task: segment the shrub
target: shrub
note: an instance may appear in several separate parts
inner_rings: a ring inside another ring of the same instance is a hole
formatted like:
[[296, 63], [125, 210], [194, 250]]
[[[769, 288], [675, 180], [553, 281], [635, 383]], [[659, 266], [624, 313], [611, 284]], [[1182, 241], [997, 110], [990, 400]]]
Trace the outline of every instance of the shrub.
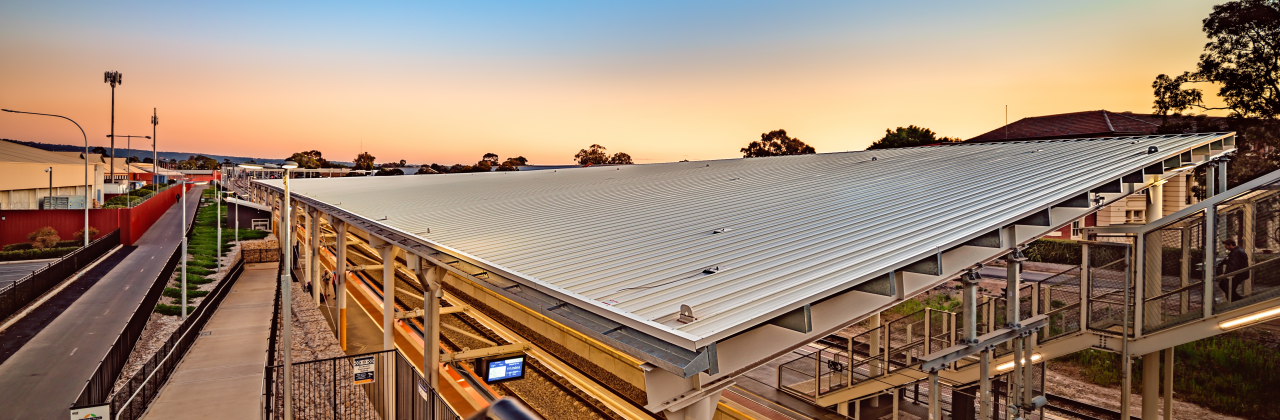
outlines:
[[[28, 242], [21, 242], [23, 243], [18, 243], [6, 245], [0, 250], [5, 251], [16, 251], [33, 249], [32, 244]], [[53, 248], [77, 248], [82, 244], [82, 240], [78, 239], [73, 240], [68, 240], [58, 241]]]
[[[182, 293], [180, 288], [166, 287], [162, 293], [165, 296], [174, 299], [181, 299]], [[196, 290], [188, 286], [187, 295], [188, 300], [206, 296], [211, 292], [208, 291]]]
[[[181, 306], [176, 305], [156, 304], [155, 312], [163, 315], [172, 316], [180, 316], [182, 310]], [[187, 313], [189, 314], [194, 311], [194, 307], [187, 305]]]
[[[82, 227], [73, 234], [74, 241], [82, 242], [84, 238], [84, 230]], [[99, 234], [99, 230], [91, 226], [89, 228], [89, 238], [91, 239], [95, 237]]]
[[0, 251], [0, 261], [18, 261], [42, 259], [57, 258], [62, 257], [78, 248], [75, 247], [66, 247], [62, 248], [31, 249], [10, 251]]
[[[1051, 239], [1038, 239], [1027, 246], [1024, 252], [1029, 261], [1073, 265], [1079, 265], [1082, 260], [1081, 247], [1078, 242], [1069, 240]], [[1122, 247], [1092, 247], [1091, 252], [1090, 266], [1098, 267], [1125, 257]]]
[[56, 230], [51, 227], [46, 226], [28, 234], [27, 237], [34, 249], [54, 248], [61, 239], [58, 235]]

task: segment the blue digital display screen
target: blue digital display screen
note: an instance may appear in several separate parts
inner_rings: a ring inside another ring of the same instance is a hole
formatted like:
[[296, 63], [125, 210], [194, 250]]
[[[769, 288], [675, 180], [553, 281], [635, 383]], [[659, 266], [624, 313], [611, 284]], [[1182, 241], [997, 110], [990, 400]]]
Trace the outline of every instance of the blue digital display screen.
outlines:
[[486, 361], [486, 366], [485, 381], [490, 383], [524, 378], [524, 369], [525, 355], [518, 356]]

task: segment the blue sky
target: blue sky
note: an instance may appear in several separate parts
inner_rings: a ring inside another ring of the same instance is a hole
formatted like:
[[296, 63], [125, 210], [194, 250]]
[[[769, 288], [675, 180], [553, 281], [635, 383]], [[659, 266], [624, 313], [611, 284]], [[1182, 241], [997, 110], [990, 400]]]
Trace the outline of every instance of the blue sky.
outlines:
[[[1007, 104], [1011, 118], [1096, 109], [1149, 112], [1151, 80], [1158, 74], [1191, 70], [1205, 41], [1199, 27], [1214, 1], [1083, 1], [1063, 2], [826, 1], [822, 2], [433, 2], [326, 3], [0, 2], [0, 106], [68, 114], [97, 134], [109, 131], [110, 89], [100, 81], [103, 70], [121, 70], [126, 84], [117, 89], [117, 132], [148, 131], [151, 108], [160, 108], [162, 150], [279, 157], [303, 149], [318, 149], [337, 160], [349, 160], [363, 145], [381, 161], [471, 163], [487, 152], [526, 156], [536, 163], [568, 163], [575, 151], [596, 142], [646, 162], [735, 157], [739, 148], [766, 131], [783, 128], [822, 151], [862, 150], [889, 128], [911, 124], [929, 127], [944, 135], [968, 138], [1002, 125]], [[69, 143], [67, 130], [54, 122], [0, 115], [0, 137]]]

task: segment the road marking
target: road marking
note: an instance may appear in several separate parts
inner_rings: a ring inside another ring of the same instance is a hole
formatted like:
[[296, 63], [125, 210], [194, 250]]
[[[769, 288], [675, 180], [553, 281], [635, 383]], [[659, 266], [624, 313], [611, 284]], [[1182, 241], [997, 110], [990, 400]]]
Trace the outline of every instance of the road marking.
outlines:
[[74, 349], [73, 350], [70, 354], [70, 355], [74, 355], [74, 354], [78, 349], [78, 347]]
[[105, 316], [106, 315], [110, 312], [110, 309], [108, 309], [103, 315]]
[[130, 287], [132, 286], [130, 285], [128, 285], [123, 289], [126, 290]]

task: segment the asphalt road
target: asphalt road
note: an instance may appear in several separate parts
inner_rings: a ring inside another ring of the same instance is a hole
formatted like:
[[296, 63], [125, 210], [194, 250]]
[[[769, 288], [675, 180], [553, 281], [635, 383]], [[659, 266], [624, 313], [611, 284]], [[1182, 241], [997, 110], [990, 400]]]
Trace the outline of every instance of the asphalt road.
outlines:
[[[85, 384], [161, 270], [167, 258], [179, 244], [182, 230], [178, 206], [173, 206], [137, 241], [135, 249], [54, 320], [0, 366], [0, 408], [0, 419], [43, 419], [68, 418], [70, 405], [79, 395]], [[188, 200], [188, 223], [199, 201]], [[196, 198], [203, 187], [197, 187], [191, 191]]]
[[39, 268], [47, 265], [55, 260], [43, 260], [38, 262], [26, 262], [20, 263], [0, 264], [0, 289], [30, 274], [35, 270]]

